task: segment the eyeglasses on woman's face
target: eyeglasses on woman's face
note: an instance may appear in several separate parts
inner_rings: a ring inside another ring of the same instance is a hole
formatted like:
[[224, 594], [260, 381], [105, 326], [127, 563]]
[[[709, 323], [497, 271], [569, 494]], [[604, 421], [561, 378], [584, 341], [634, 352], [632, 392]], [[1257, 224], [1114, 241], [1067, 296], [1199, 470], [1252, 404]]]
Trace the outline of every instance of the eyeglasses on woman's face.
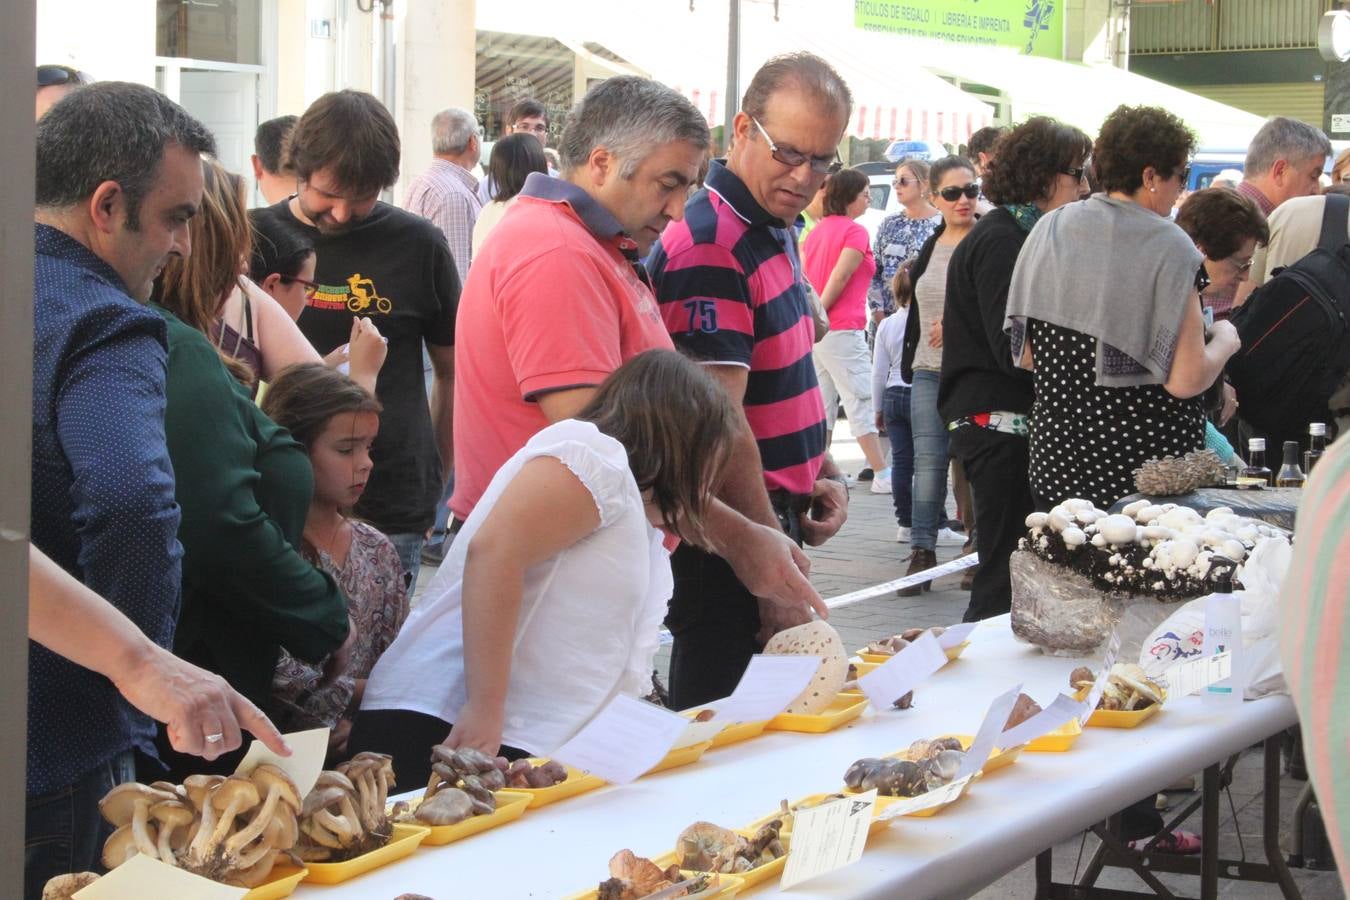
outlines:
[[1080, 181], [1086, 178], [1087, 170], [1085, 166], [1081, 166], [1077, 167], [1071, 167], [1066, 169], [1061, 173], [1070, 177], [1076, 181]]
[[789, 168], [796, 168], [809, 162], [811, 170], [818, 174], [833, 174], [843, 168], [837, 151], [827, 157], [812, 156], [790, 148], [782, 148], [777, 145], [757, 119], [751, 116], [751, 120], [765, 140], [771, 152], [772, 159]]
[[893, 182], [893, 186], [900, 188], [906, 187], [910, 185], [919, 185], [920, 183], [918, 178], [903, 176], [898, 176]]
[[972, 182], [963, 187], [954, 185], [943, 188], [938, 192], [939, 196], [944, 200], [948, 202], [955, 202], [963, 195], [969, 199], [975, 199], [979, 196], [980, 186], [976, 183]]
[[303, 286], [306, 297], [312, 297], [319, 289], [319, 284], [315, 282], [295, 276], [287, 275], [280, 275], [279, 279], [282, 283], [289, 284], [298, 284]]

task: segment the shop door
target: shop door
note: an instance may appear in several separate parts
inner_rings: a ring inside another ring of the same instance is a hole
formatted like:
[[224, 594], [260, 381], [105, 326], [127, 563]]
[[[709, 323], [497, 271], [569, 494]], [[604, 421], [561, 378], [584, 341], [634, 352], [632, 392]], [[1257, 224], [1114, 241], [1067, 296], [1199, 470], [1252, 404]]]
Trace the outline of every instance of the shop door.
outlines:
[[230, 172], [242, 175], [249, 186], [250, 198], [254, 189], [250, 158], [253, 151], [253, 138], [258, 125], [258, 75], [250, 72], [210, 71], [184, 69], [181, 74], [179, 103], [205, 124], [213, 133], [217, 143], [219, 160]]

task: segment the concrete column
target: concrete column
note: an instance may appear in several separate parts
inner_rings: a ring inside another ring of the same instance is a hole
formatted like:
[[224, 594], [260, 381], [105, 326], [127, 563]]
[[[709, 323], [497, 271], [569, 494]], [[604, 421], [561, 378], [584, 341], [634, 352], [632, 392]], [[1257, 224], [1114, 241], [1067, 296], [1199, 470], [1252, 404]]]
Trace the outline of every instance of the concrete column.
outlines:
[[1124, 69], [1128, 48], [1127, 35], [1128, 17], [1124, 5], [1117, 0], [1068, 0], [1065, 10], [1065, 60], [1094, 65], [1118, 65]]
[[[154, 57], [156, 53], [156, 0], [63, 0], [63, 2], [40, 2], [36, 4], [36, 55], [39, 62], [70, 65], [88, 72], [97, 80], [122, 80], [155, 86]], [[32, 30], [20, 30], [7, 20], [5, 31], [32, 34]], [[30, 0], [19, 5], [34, 6]]]
[[396, 60], [398, 76], [395, 95], [397, 99], [395, 117], [399, 127], [402, 144], [401, 176], [394, 195], [401, 201], [407, 184], [427, 167], [431, 159], [430, 121], [435, 114], [446, 107], [457, 106], [470, 110], [474, 109], [476, 36], [476, 0], [437, 0], [433, 2], [396, 0]]
[[0, 330], [0, 420], [5, 423], [0, 439], [0, 539], [0, 685], [0, 757], [10, 762], [0, 769], [0, 897], [22, 897], [23, 871], [26, 731], [27, 689], [27, 558], [31, 472], [32, 279], [33, 267], [34, 128], [33, 123], [35, 0], [21, 0], [6, 6], [5, 28], [0, 30], [0, 82], [12, 87], [0, 94], [0, 164], [6, 174], [6, 188], [0, 192], [0, 294], [4, 325]]

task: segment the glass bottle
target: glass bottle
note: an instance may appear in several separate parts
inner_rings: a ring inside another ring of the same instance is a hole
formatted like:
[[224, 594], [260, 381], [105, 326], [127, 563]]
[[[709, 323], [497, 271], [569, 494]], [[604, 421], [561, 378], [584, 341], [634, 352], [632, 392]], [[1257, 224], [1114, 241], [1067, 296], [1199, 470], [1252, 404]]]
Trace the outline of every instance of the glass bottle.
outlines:
[[1265, 438], [1251, 438], [1248, 445], [1249, 449], [1249, 463], [1239, 472], [1237, 482], [1240, 489], [1255, 490], [1271, 486], [1273, 481], [1273, 474], [1265, 464]]
[[1305, 475], [1310, 476], [1313, 468], [1325, 452], [1326, 438], [1326, 424], [1314, 422], [1309, 425], [1310, 449], [1304, 453], [1304, 469]]
[[1302, 488], [1306, 479], [1303, 471], [1299, 466], [1299, 444], [1295, 441], [1285, 441], [1283, 445], [1283, 460], [1282, 465], [1276, 477], [1275, 486], [1279, 488]]

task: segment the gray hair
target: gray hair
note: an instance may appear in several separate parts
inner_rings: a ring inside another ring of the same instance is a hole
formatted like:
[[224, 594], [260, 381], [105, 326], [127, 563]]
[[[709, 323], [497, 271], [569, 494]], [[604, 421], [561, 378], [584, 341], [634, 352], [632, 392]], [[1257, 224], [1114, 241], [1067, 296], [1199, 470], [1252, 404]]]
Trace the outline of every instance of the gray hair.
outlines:
[[147, 86], [123, 82], [99, 82], [75, 91], [50, 109], [37, 124], [36, 147], [36, 204], [39, 208], [62, 209], [89, 198], [102, 182], [115, 181], [127, 197], [128, 228], [138, 231], [140, 205], [159, 175], [160, 163], [166, 146], [174, 143], [195, 154], [215, 154], [216, 146], [211, 131], [177, 104]]
[[769, 98], [779, 91], [794, 87], [812, 97], [825, 109], [841, 112], [846, 121], [851, 117], [853, 102], [851, 92], [844, 80], [832, 66], [822, 58], [808, 52], [798, 52], [776, 56], [766, 61], [754, 75], [742, 98], [741, 111], [760, 120], [764, 115]]
[[1332, 148], [1329, 139], [1320, 129], [1301, 121], [1287, 117], [1271, 117], [1262, 127], [1250, 143], [1245, 160], [1245, 175], [1249, 177], [1262, 175], [1268, 172], [1279, 158], [1296, 163], [1331, 154]]
[[432, 120], [432, 139], [433, 153], [444, 155], [457, 155], [466, 151], [471, 140], [478, 132], [478, 122], [472, 113], [462, 108], [450, 107], [436, 114]]
[[620, 161], [619, 177], [630, 179], [654, 148], [679, 139], [704, 150], [712, 141], [707, 122], [690, 101], [672, 89], [652, 80], [635, 76], [614, 76], [592, 87], [571, 112], [559, 143], [562, 172], [566, 173], [584, 165], [595, 148], [604, 147]]

